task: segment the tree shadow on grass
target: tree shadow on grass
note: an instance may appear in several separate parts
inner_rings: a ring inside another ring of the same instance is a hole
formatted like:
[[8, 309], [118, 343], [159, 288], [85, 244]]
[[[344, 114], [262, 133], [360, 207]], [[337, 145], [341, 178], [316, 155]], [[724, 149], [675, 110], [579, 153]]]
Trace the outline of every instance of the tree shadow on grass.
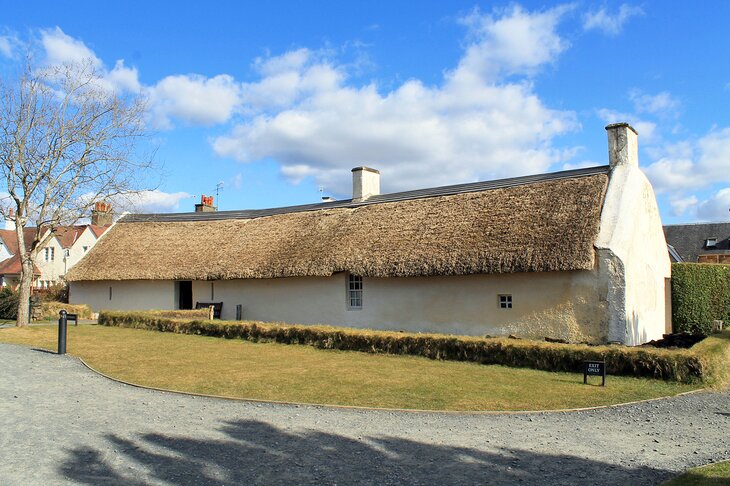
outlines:
[[126, 439], [112, 433], [106, 436], [109, 446], [103, 450], [84, 447], [71, 450], [69, 459], [59, 468], [64, 477], [83, 484], [109, 484], [140, 485], [153, 483], [188, 484], [498, 484], [657, 484], [672, 476], [671, 472], [645, 467], [628, 468], [560, 454], [549, 455], [520, 449], [498, 449], [488, 452], [466, 447], [457, 447], [423, 443], [400, 438], [384, 437], [355, 439], [316, 431], [295, 432], [282, 430], [258, 421], [224, 422], [220, 429], [226, 437], [218, 440], [203, 439], [182, 435], [143, 434], [136, 439]]

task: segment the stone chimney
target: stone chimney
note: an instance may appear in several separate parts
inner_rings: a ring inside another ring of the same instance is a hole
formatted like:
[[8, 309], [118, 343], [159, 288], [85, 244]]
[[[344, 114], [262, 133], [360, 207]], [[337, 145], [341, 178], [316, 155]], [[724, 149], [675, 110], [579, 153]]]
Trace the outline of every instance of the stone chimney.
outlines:
[[361, 167], [352, 168], [353, 180], [353, 193], [352, 202], [362, 202], [373, 196], [380, 194], [380, 174], [378, 170], [363, 166]]
[[609, 164], [612, 169], [618, 166], [627, 166], [632, 165], [638, 167], [639, 163], [638, 158], [638, 135], [635, 129], [627, 123], [611, 124], [605, 127], [608, 137]]
[[95, 203], [94, 208], [91, 213], [91, 225], [104, 226], [111, 225], [113, 221], [113, 214], [111, 210], [111, 205], [108, 203], [99, 201]]
[[202, 195], [201, 198], [201, 203], [195, 205], [195, 212], [213, 212], [217, 211], [217, 207], [213, 205], [214, 197], [210, 196]]

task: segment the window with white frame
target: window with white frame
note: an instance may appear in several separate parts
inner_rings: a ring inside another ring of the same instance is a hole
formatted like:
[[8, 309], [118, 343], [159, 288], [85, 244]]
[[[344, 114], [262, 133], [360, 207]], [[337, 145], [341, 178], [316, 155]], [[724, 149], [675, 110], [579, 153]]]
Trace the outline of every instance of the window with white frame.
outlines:
[[55, 248], [51, 247], [49, 248], [45, 248], [44, 251], [44, 260], [47, 261], [53, 261], [55, 257]]
[[717, 246], [717, 238], [715, 237], [711, 237], [706, 239], [706, 247], [709, 248], [713, 248]]
[[347, 289], [347, 297], [348, 309], [356, 310], [357, 309], [362, 309], [363, 301], [363, 278], [359, 276], [348, 274]]
[[502, 294], [500, 295], [499, 296], [499, 307], [503, 309], [510, 309], [513, 307], [512, 300], [512, 295], [506, 294]]

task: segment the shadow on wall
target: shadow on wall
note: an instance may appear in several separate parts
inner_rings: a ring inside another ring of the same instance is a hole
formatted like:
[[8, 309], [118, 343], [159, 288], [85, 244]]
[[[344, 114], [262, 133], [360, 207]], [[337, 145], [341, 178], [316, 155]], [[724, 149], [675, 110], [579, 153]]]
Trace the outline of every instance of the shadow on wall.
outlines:
[[486, 452], [470, 448], [421, 443], [399, 438], [364, 438], [360, 440], [315, 431], [293, 432], [281, 430], [257, 421], [223, 422], [220, 429], [226, 438], [205, 440], [193, 437], [145, 434], [132, 441], [113, 434], [107, 435], [108, 446], [103, 451], [84, 447], [71, 450], [69, 460], [59, 468], [64, 477], [78, 483], [138, 485], [163, 482], [174, 484], [485, 484], [491, 483], [506, 484], [657, 484], [671, 476], [671, 472], [643, 467], [628, 468], [565, 455], [548, 455], [517, 449]]

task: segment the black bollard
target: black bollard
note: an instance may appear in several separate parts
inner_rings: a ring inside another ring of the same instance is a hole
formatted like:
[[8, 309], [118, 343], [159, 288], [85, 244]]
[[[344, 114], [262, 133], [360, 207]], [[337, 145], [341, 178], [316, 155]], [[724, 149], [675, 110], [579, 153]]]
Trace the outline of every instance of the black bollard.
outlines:
[[58, 355], [66, 354], [66, 346], [67, 324], [67, 313], [65, 310], [61, 310], [60, 313], [58, 335]]

